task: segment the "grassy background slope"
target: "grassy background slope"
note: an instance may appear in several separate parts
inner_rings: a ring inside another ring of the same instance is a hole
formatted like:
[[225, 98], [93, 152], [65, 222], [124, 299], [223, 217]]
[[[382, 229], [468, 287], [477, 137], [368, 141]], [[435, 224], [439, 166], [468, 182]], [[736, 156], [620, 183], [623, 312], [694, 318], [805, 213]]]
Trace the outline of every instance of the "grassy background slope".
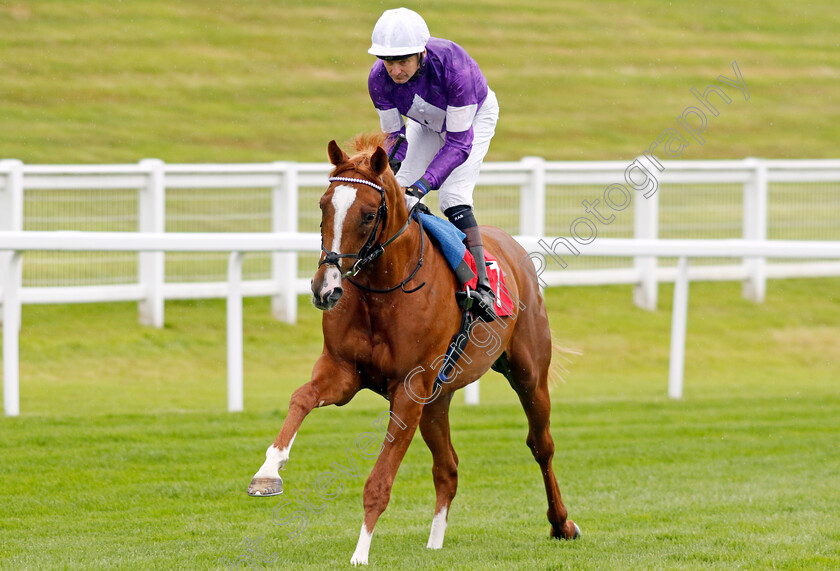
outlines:
[[[380, 2], [211, 0], [201, 2], [46, 0], [0, 3], [0, 98], [3, 102], [0, 156], [38, 163], [133, 162], [147, 156], [171, 162], [245, 162], [279, 160], [325, 161], [325, 143], [379, 127], [366, 91], [366, 77], [373, 58], [366, 53], [373, 24], [386, 6]], [[515, 3], [493, 0], [480, 2], [421, 2], [413, 5], [428, 21], [432, 34], [460, 42], [479, 62], [501, 102], [502, 116], [488, 160], [515, 160], [531, 154], [551, 159], [631, 159], [643, 150], [689, 106], [698, 105], [689, 88], [704, 89], [721, 74], [734, 79], [731, 63], [737, 61], [751, 96], [747, 102], [733, 87], [726, 90], [734, 99], [707, 126], [705, 146], [693, 141], [680, 158], [835, 157], [840, 110], [837, 33], [840, 15], [831, 0], [792, 4], [785, 0], [768, 0], [759, 6], [722, 0], [663, 3], [655, 0], [570, 2], [527, 0]]]

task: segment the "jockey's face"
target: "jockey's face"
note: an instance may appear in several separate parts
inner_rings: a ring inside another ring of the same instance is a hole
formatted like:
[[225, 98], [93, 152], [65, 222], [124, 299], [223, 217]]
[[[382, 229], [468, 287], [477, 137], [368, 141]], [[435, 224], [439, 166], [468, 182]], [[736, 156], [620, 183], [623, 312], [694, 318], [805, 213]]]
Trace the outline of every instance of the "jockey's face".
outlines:
[[391, 78], [395, 83], [402, 84], [407, 83], [416, 73], [420, 66], [420, 54], [414, 54], [403, 59], [383, 62], [387, 72]]

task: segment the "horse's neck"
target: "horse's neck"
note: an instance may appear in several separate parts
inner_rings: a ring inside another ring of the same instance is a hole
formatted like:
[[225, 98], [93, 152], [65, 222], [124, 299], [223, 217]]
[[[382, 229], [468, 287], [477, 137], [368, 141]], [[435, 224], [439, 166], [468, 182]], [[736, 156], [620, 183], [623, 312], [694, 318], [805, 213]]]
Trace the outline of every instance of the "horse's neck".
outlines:
[[[422, 243], [419, 224], [412, 222], [399, 237], [385, 248], [382, 255], [374, 261], [360, 274], [355, 279], [364, 286], [379, 290], [391, 288], [399, 284], [414, 272], [420, 260]], [[398, 223], [389, 224], [383, 234], [382, 242], [386, 241], [402, 228], [406, 222], [402, 221]], [[420, 284], [416, 276], [404, 289], [410, 289]], [[428, 242], [428, 237], [425, 237], [426, 245], [423, 254], [424, 258], [428, 257], [430, 249]]]
[[[404, 232], [392, 243], [388, 245], [374, 267], [371, 279], [381, 281], [381, 285], [393, 284], [398, 283], [407, 277], [413, 270], [419, 259], [421, 245], [419, 224], [411, 223], [406, 227]], [[385, 234], [385, 240], [389, 239], [402, 228], [405, 222], [401, 221], [390, 226]]]

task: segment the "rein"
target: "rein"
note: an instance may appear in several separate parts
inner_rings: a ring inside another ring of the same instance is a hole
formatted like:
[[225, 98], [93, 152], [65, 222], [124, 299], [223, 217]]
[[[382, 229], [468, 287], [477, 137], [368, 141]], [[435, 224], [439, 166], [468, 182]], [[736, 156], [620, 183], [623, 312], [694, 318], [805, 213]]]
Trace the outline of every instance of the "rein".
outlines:
[[362, 290], [374, 293], [389, 293], [399, 289], [406, 293], [414, 293], [424, 286], [425, 282], [408, 291], [405, 287], [416, 275], [424, 263], [425, 237], [421, 219], [417, 218], [420, 229], [421, 242], [420, 255], [417, 265], [407, 278], [395, 286], [385, 289], [372, 288], [359, 283], [352, 279], [360, 272], [363, 267], [383, 254], [386, 247], [392, 243], [403, 234], [411, 222], [414, 210], [410, 211], [405, 224], [391, 237], [383, 243], [375, 244], [381, 224], [383, 232], [387, 216], [387, 205], [385, 199], [385, 190], [379, 185], [366, 179], [342, 177], [330, 177], [329, 182], [342, 182], [363, 184], [373, 188], [380, 193], [381, 199], [376, 215], [374, 225], [367, 240], [358, 253], [354, 254], [341, 254], [325, 249], [322, 237], [321, 249], [325, 256], [317, 265], [333, 265], [340, 270], [340, 259], [345, 258], [352, 258], [357, 260], [352, 267], [342, 274], [342, 278], [347, 278], [353, 285]]

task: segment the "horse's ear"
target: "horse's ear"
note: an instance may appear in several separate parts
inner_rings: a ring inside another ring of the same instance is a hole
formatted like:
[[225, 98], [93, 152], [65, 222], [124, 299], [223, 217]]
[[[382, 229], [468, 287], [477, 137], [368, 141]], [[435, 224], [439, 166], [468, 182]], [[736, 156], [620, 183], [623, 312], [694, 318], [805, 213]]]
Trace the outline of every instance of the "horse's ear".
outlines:
[[338, 166], [343, 163], [349, 161], [349, 157], [338, 145], [335, 140], [331, 140], [328, 145], [328, 154], [330, 161], [334, 166]]
[[382, 175], [389, 166], [387, 153], [381, 148], [383, 147], [378, 147], [371, 157], [371, 166], [374, 171], [377, 175]]

